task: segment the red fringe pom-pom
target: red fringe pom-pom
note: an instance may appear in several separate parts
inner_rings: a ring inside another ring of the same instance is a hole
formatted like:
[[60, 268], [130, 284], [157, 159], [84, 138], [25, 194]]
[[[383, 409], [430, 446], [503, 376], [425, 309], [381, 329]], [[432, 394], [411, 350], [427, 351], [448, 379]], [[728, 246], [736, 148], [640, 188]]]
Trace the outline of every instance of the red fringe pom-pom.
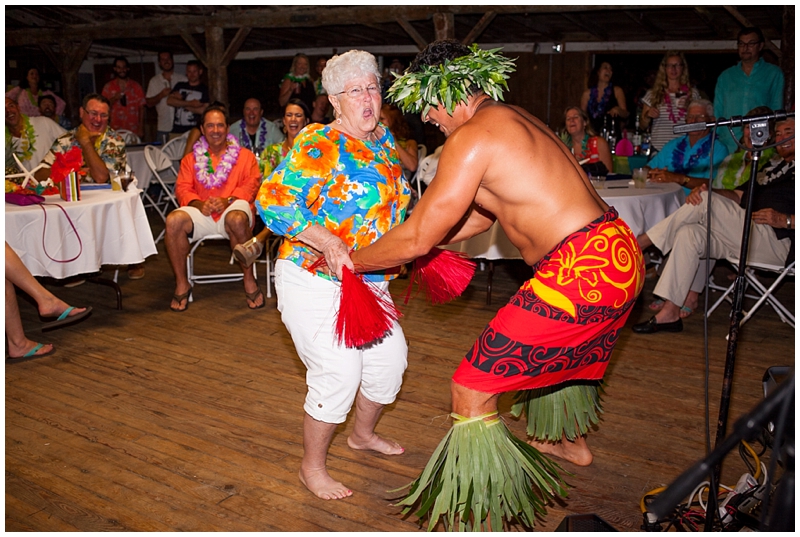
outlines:
[[406, 294], [405, 303], [409, 300], [411, 287], [416, 280], [420, 288], [424, 290], [428, 300], [433, 304], [443, 304], [461, 295], [469, 284], [474, 274], [476, 267], [476, 263], [466, 258], [466, 254], [435, 248], [427, 254], [416, 259], [413, 264], [413, 269], [408, 290]]
[[343, 267], [340, 304], [335, 327], [335, 332], [338, 342], [349, 348], [362, 347], [381, 338], [392, 328], [394, 322], [402, 316], [391, 300], [377, 294], [372, 290], [370, 285], [352, 272], [347, 267]]

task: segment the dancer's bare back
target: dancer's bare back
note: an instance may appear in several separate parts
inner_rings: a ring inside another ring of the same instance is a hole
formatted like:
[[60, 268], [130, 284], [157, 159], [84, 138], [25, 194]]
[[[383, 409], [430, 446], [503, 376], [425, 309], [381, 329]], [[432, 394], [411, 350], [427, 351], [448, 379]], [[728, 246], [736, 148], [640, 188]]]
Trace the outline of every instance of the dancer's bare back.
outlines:
[[608, 207], [597, 194], [565, 145], [540, 121], [522, 109], [486, 99], [474, 108], [474, 115], [450, 132], [442, 151], [435, 178], [407, 221], [393, 229], [364, 251], [354, 253], [353, 261], [360, 270], [373, 270], [406, 262], [428, 252], [432, 246], [460, 241], [487, 230], [496, 218], [528, 264], [534, 264], [565, 237], [600, 216]]

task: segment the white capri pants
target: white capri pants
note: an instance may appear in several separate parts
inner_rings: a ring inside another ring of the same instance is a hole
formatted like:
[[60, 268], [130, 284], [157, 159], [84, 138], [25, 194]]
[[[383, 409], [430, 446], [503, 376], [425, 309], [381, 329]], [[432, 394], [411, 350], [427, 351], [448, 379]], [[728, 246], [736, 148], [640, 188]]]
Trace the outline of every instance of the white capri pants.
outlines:
[[[289, 261], [280, 259], [276, 262], [275, 283], [278, 305], [283, 321], [293, 340], [297, 353], [307, 369], [306, 380], [308, 388], [304, 409], [307, 414], [316, 420], [328, 423], [343, 423], [353, 404], [359, 387], [363, 395], [370, 401], [384, 405], [392, 403], [400, 389], [404, 372], [407, 366], [407, 346], [403, 331], [396, 321], [390, 333], [376, 343], [363, 349], [349, 349], [335, 341], [335, 324], [340, 294], [340, 284], [318, 277]], [[388, 281], [375, 284], [388, 296]]]

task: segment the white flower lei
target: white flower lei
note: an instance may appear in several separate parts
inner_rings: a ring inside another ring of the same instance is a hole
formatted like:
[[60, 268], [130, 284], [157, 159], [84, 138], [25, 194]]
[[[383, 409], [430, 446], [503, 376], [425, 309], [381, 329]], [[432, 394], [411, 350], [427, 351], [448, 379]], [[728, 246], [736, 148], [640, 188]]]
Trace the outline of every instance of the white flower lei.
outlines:
[[240, 151], [240, 146], [233, 135], [228, 134], [226, 138], [227, 148], [216, 170], [212, 168], [210, 156], [208, 151], [209, 147], [205, 136], [201, 136], [194, 146], [193, 151], [196, 162], [195, 165], [195, 170], [198, 181], [207, 189], [211, 189], [219, 187], [226, 182], [229, 174], [236, 162]]

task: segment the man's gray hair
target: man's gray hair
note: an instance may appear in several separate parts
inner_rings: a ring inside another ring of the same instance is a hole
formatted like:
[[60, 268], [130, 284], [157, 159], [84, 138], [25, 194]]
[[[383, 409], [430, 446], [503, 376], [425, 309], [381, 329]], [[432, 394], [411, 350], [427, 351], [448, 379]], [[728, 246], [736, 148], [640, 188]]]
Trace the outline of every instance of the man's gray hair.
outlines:
[[706, 99], [696, 99], [689, 102], [687, 106], [687, 112], [690, 107], [695, 106], [702, 106], [705, 110], [705, 115], [710, 119], [714, 119], [714, 106], [712, 102]]
[[355, 78], [359, 78], [372, 75], [376, 77], [376, 83], [380, 83], [380, 74], [375, 57], [371, 54], [365, 51], [357, 50], [351, 50], [340, 55], [336, 55], [328, 60], [325, 68], [322, 73], [322, 84], [324, 88], [329, 95], [335, 95], [340, 93], [344, 90], [346, 82]]

